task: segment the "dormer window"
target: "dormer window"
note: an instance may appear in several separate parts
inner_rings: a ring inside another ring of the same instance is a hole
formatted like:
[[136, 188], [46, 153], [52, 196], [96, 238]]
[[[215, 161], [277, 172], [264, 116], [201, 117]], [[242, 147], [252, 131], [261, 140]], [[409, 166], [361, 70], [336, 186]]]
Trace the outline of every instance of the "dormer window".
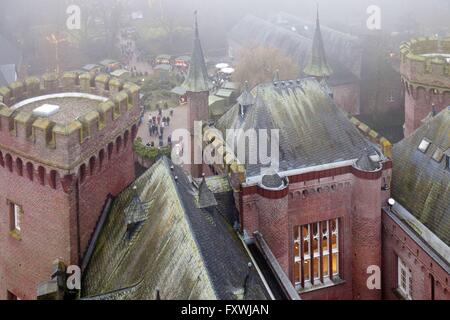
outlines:
[[432, 157], [433, 159], [434, 160], [439, 163], [441, 162], [444, 156], [444, 153], [442, 149], [438, 148], [437, 148]]
[[431, 142], [425, 139], [423, 139], [420, 144], [418, 148], [422, 153], [426, 153], [431, 144]]

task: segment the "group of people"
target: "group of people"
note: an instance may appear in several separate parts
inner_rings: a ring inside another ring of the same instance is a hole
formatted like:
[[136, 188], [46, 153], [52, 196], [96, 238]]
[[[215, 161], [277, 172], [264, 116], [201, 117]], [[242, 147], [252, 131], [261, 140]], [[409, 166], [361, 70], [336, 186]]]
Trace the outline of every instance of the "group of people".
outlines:
[[[168, 116], [163, 115], [163, 111], [159, 107], [157, 116], [149, 115], [148, 128], [150, 137], [157, 137], [159, 142], [159, 147], [164, 147], [164, 132], [165, 128], [170, 126], [171, 117], [173, 116], [173, 110], [170, 110]], [[167, 145], [171, 146], [171, 136], [169, 135], [167, 139]], [[149, 146], [154, 146], [151, 142]]]

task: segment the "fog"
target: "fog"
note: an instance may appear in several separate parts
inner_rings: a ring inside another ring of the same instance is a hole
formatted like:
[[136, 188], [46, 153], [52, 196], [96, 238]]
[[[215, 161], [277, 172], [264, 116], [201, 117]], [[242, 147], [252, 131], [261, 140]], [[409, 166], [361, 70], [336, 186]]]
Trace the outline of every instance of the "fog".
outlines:
[[[71, 67], [106, 56], [118, 56], [111, 53], [114, 49], [114, 40], [119, 30], [130, 25], [130, 16], [132, 12], [141, 12], [143, 18], [137, 23], [154, 29], [161, 28], [167, 33], [166, 40], [159, 40], [153, 43], [141, 37], [140, 45], [152, 54], [164, 52], [174, 54], [188, 54], [191, 48], [193, 12], [198, 11], [199, 23], [203, 44], [208, 55], [226, 50], [228, 33], [245, 15], [253, 15], [265, 19], [276, 19], [278, 13], [285, 12], [313, 22], [316, 14], [316, 6], [319, 6], [322, 25], [354, 35], [362, 35], [375, 32], [388, 34], [407, 32], [407, 36], [450, 35], [450, 0], [444, 0], [214, 0], [13, 0], [0, 0], [0, 35], [21, 47], [25, 60], [31, 67], [31, 73], [46, 71], [52, 63], [50, 58], [52, 47], [45, 48], [46, 39], [50, 34], [67, 33], [66, 22], [68, 18], [67, 9], [72, 3], [81, 7], [81, 19], [85, 22], [89, 17], [92, 21], [103, 20], [102, 24], [92, 24], [88, 30], [83, 26], [76, 35], [80, 52], [69, 50], [65, 54], [61, 54], [61, 63]], [[375, 31], [367, 29], [367, 21], [371, 15], [367, 11], [373, 4], [380, 9], [380, 27]], [[99, 29], [103, 38], [99, 41]], [[48, 57], [47, 62], [42, 57]], [[85, 37], [84, 42], [79, 39]]]
[[51, 22], [56, 23], [60, 14], [64, 12], [69, 4], [80, 4], [100, 2], [112, 4], [116, 2], [122, 3], [124, 8], [144, 11], [148, 17], [154, 14], [170, 19], [176, 19], [183, 23], [189, 23], [193, 11], [198, 9], [201, 23], [206, 30], [219, 30], [224, 32], [246, 14], [252, 14], [262, 17], [267, 17], [281, 11], [291, 13], [304, 18], [314, 18], [317, 3], [320, 8], [321, 17], [324, 24], [344, 26], [360, 29], [364, 28], [368, 15], [365, 10], [371, 5], [377, 5], [381, 8], [382, 28], [391, 31], [397, 31], [405, 22], [412, 21], [417, 22], [419, 27], [418, 32], [450, 27], [450, 1], [446, 0], [291, 0], [126, 0], [122, 1], [108, 0], [1, 0], [0, 5], [1, 18], [0, 25], [4, 32], [9, 27], [14, 26], [20, 23]]

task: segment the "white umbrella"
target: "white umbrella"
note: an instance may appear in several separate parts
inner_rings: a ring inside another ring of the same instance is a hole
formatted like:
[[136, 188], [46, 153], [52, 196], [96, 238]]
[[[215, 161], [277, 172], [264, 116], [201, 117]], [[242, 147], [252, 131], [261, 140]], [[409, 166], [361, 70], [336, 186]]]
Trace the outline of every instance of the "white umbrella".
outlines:
[[230, 67], [225, 68], [221, 69], [221, 72], [225, 74], [233, 74], [235, 71], [235, 69]]
[[229, 64], [225, 63], [220, 63], [216, 65], [216, 68], [220, 70], [226, 68], [230, 67], [229, 66]]

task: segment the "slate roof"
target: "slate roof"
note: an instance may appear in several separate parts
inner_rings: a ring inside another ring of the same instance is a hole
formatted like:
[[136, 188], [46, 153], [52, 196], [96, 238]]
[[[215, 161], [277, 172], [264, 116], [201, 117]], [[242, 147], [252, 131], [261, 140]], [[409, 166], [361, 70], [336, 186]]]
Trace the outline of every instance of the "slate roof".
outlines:
[[[446, 109], [426, 122], [410, 136], [394, 146], [393, 151], [393, 169], [392, 196], [404, 207], [446, 244], [450, 246], [450, 172], [445, 169], [446, 163], [445, 156], [440, 162], [434, 161], [433, 156], [439, 147], [443, 152], [450, 152], [450, 110]], [[426, 153], [421, 152], [418, 148], [423, 139], [428, 139], [431, 144]]]
[[[311, 77], [298, 80], [263, 84], [256, 87], [251, 91], [256, 98], [255, 105], [248, 108], [243, 118], [240, 114], [239, 105], [235, 105], [222, 117], [218, 121], [215, 126], [226, 136], [226, 129], [241, 129], [245, 131], [251, 128], [257, 129], [279, 129], [280, 159], [280, 170], [284, 171], [314, 166], [348, 160], [357, 160], [366, 149], [369, 155], [377, 155], [374, 147], [357, 129], [348, 119], [344, 112], [338, 108], [319, 82]], [[261, 165], [246, 164], [247, 177], [258, 176], [261, 172]]]
[[202, 47], [199, 35], [197, 20], [197, 16], [195, 16], [195, 34], [193, 52], [192, 54], [187, 76], [182, 86], [186, 91], [195, 92], [200, 92], [209, 91], [212, 87], [212, 83], [209, 78], [206, 65]]
[[217, 206], [217, 202], [213, 193], [209, 188], [206, 182], [205, 178], [203, 178], [199, 186], [198, 193], [198, 207], [201, 208], [208, 208]]
[[356, 160], [355, 166], [360, 169], [364, 171], [371, 172], [379, 170], [381, 167], [379, 163], [374, 161], [372, 161], [367, 153], [364, 151], [363, 153], [357, 161]]
[[[259, 45], [277, 48], [300, 64], [301, 69], [305, 68], [310, 59], [312, 49], [314, 34], [314, 23], [309, 23], [311, 31], [299, 32], [300, 26], [296, 32], [252, 15], [247, 15], [236, 24], [231, 30], [229, 34], [230, 43], [245, 47], [249, 45]], [[326, 27], [321, 26], [321, 30], [328, 60], [330, 66], [334, 72], [332, 76], [334, 84], [345, 84], [351, 81], [357, 81], [361, 78], [362, 47], [358, 39]], [[305, 22], [301, 21], [296, 23], [300, 25]]]
[[[248, 264], [251, 260], [230, 224], [236, 217], [231, 191], [217, 194], [217, 206], [204, 210], [198, 208], [198, 190], [179, 167], [171, 168], [171, 163], [166, 158], [162, 159], [135, 181], [136, 191], [129, 187], [115, 199], [98, 238], [91, 258], [83, 275], [83, 299], [155, 299], [158, 288], [162, 299], [235, 299], [242, 298], [242, 289], [245, 278], [249, 272], [249, 280], [245, 299], [266, 299], [270, 298], [255, 268], [248, 269]], [[141, 201], [149, 203], [147, 210], [147, 218], [136, 232], [131, 241], [127, 240], [124, 219], [124, 211], [130, 206], [137, 191]]]
[[262, 181], [262, 185], [269, 188], [279, 188], [283, 186], [284, 185], [283, 181], [279, 175], [275, 173], [271, 175], [267, 175], [263, 176]]

